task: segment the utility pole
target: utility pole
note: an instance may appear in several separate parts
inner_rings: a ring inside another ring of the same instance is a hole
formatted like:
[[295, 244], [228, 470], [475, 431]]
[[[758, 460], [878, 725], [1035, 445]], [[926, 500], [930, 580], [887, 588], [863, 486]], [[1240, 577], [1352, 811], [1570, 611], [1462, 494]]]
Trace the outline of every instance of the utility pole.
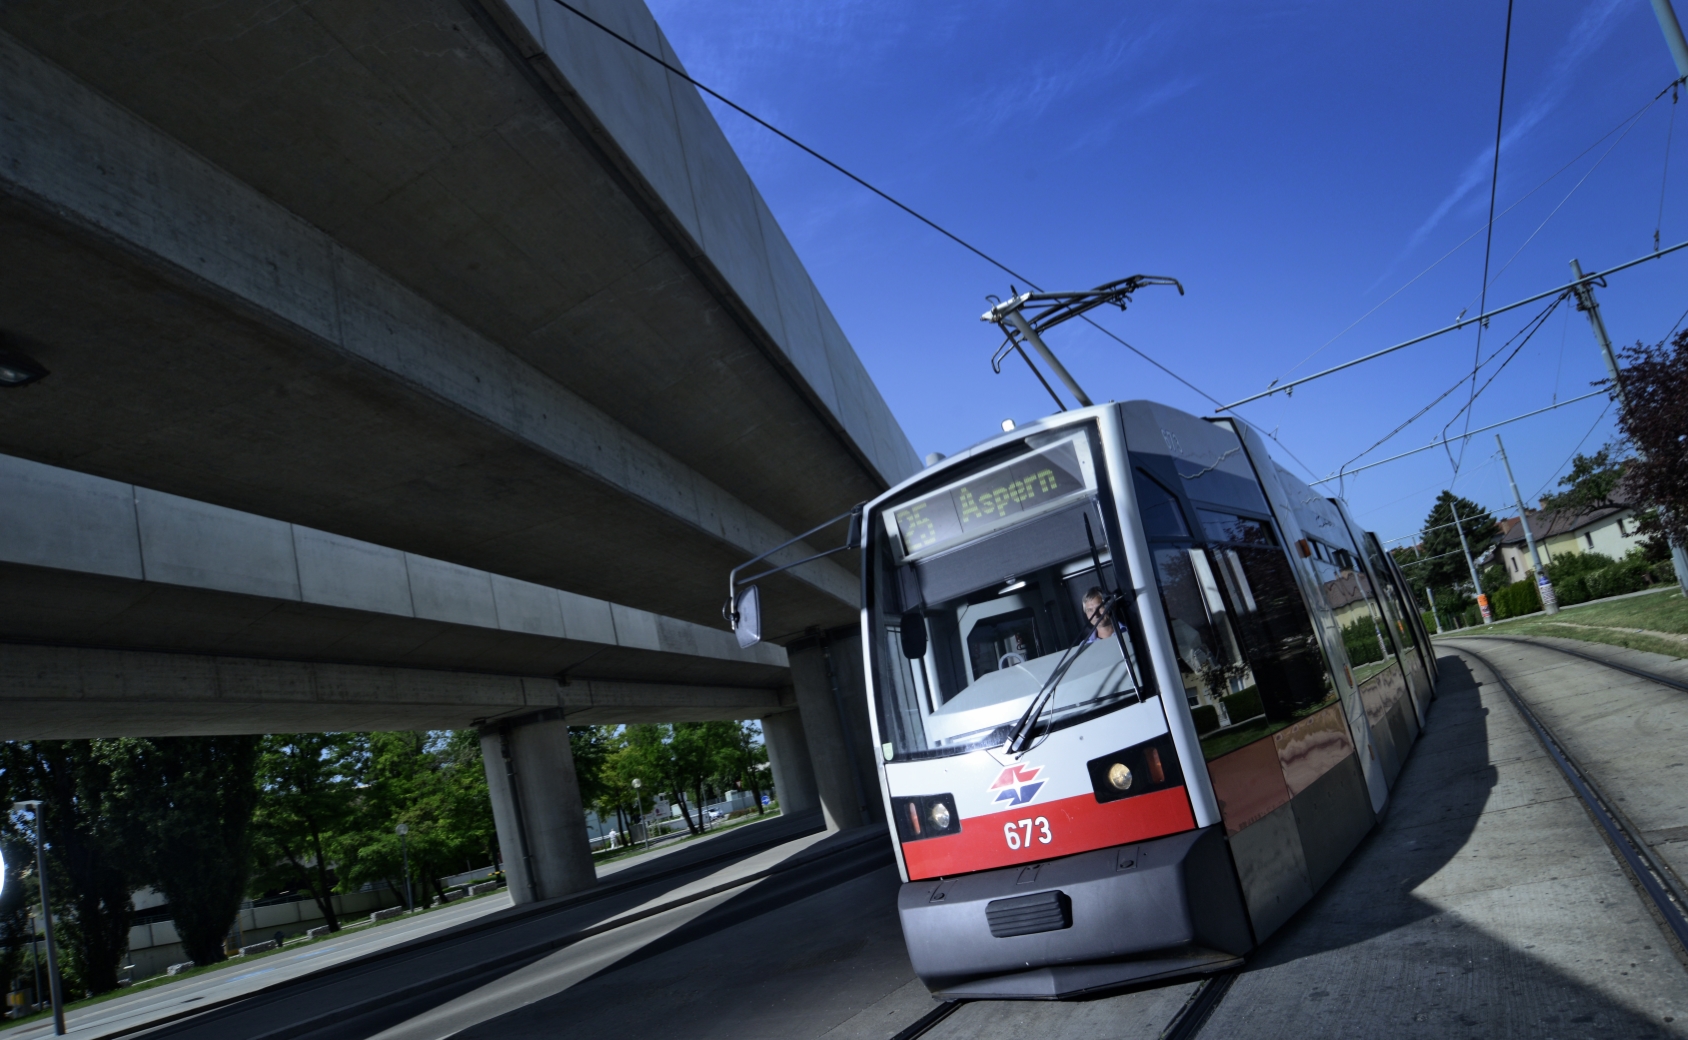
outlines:
[[[49, 983], [54, 1022], [55, 1035], [65, 1035], [66, 1031], [61, 981], [58, 972], [56, 948], [46, 866], [42, 806], [42, 800], [28, 800], [13, 803], [14, 811], [29, 810], [33, 813], [36, 827], [37, 870], [46, 939]], [[37, 991], [37, 1002], [40, 995]]]
[[[1586, 312], [1604, 359], [1621, 412], [1627, 416], [1627, 401], [1611, 342], [1594, 296], [1592, 282], [1585, 279], [1579, 261], [1574, 258], [1569, 262], [1577, 282], [1574, 291], [1578, 309]], [[1688, 598], [1688, 551], [1671, 539], [1669, 545], [1680, 590]], [[1674, 38], [1670, 28], [1666, 29], [1667, 41], [1672, 40], [1673, 52], [1682, 39], [1681, 29], [1669, 7], [1668, 0], [1653, 0], [1662, 26], [1668, 11], [1670, 26], [1674, 27]], [[1679, 58], [1679, 69], [1686, 66]]]
[[1430, 608], [1436, 627], [1436, 634], [1443, 634], [1443, 629], [1434, 602], [1431, 590], [1428, 586], [1425, 589], [1427, 603]]
[[1481, 588], [1480, 579], [1464, 533], [1461, 520], [1457, 514], [1457, 508], [1450, 489], [1450, 510], [1454, 518], [1454, 523], [1464, 555], [1467, 561], [1482, 619], [1485, 625], [1493, 624], [1493, 617], [1488, 598]]
[[1511, 469], [1500, 434], [1496, 433], [1497, 446], [1518, 508], [1528, 550], [1531, 557], [1544, 612], [1550, 616], [1559, 611], [1556, 596], [1544, 567], [1531, 531], [1526, 509]]

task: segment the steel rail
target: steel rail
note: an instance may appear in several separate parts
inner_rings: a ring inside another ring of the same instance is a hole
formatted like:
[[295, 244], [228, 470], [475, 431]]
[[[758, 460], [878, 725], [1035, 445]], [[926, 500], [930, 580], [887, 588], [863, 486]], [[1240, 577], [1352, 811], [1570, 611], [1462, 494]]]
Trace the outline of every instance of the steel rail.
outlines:
[[967, 1001], [959, 999], [951, 999], [943, 1002], [909, 1025], [892, 1036], [889, 1040], [915, 1040], [928, 1032], [954, 1012]]
[[1599, 272], [1591, 273], [1564, 285], [1514, 302], [1476, 316], [1459, 320], [1453, 324], [1290, 382], [1275, 385], [1261, 392], [1217, 408], [1216, 412], [1230, 411], [1242, 405], [1289, 390], [1306, 383], [1428, 340], [1554, 295], [1568, 292], [1602, 278], [1688, 247], [1688, 240]]
[[1209, 977], [1203, 981], [1159, 1036], [1159, 1040], [1193, 1040], [1227, 994], [1241, 969], [1233, 969]]
[[[1673, 872], [1654, 855], [1638, 829], [1628, 822], [1613, 800], [1609, 799], [1531, 709], [1499, 669], [1480, 652], [1459, 646], [1457, 651], [1475, 657], [1491, 673], [1600, 827], [1636, 886], [1649, 898], [1666, 929], [1688, 956], [1688, 899]], [[1683, 688], [1680, 684], [1571, 651], [1564, 652], [1676, 688]], [[1526, 642], [1533, 646], [1546, 646], [1529, 641], [1506, 639], [1510, 642]], [[1462, 642], [1474, 638], [1507, 638], [1503, 637], [1466, 637]]]
[[[1576, 657], [1684, 692], [1688, 692], [1688, 683], [1672, 679], [1643, 670], [1631, 667], [1579, 651], [1530, 639], [1505, 635], [1485, 635], [1480, 638], [1497, 640], [1550, 650]], [[1471, 636], [1454, 638], [1479, 638]]]

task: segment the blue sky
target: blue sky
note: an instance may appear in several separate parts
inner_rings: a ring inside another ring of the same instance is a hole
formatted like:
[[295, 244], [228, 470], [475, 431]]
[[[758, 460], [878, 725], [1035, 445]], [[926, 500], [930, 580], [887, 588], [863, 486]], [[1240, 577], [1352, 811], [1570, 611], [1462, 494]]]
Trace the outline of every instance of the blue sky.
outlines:
[[[1137, 272], [1177, 276], [1188, 290], [1144, 289], [1128, 312], [1101, 315], [1106, 326], [1224, 402], [1448, 324], [1478, 301], [1506, 3], [1027, 3], [857, 0], [652, 0], [652, 9], [691, 73], [1048, 288], [1084, 288]], [[1669, 94], [1628, 123], [1676, 74], [1646, 0], [1539, 0], [1516, 6], [1489, 289], [1491, 307], [1566, 283], [1571, 256], [1598, 270], [1651, 252], [1663, 192], [1662, 243], [1688, 240], [1688, 125], [1678, 126], [1667, 178], [1664, 155], [1674, 109]], [[994, 376], [988, 359], [1001, 338], [978, 320], [988, 293], [1007, 295], [1009, 277], [719, 105], [715, 113], [918, 452], [951, 452], [994, 433], [1003, 417], [1029, 421], [1052, 406], [1022, 365]], [[1466, 329], [1242, 410], [1321, 477], [1333, 472], [1470, 372], [1477, 332]], [[1458, 478], [1440, 449], [1351, 477], [1345, 495], [1363, 522], [1387, 539], [1411, 534], [1445, 486], [1498, 510], [1512, 508], [1491, 433], [1472, 440]], [[1473, 406], [1476, 427], [1585, 393], [1604, 370], [1585, 318], [1567, 305], [1556, 311]], [[1050, 342], [1095, 399], [1151, 398], [1201, 414], [1213, 406], [1099, 334], [1064, 325]], [[1661, 339], [1688, 307], [1688, 250], [1615, 276], [1599, 298], [1615, 342]], [[1595, 399], [1502, 429], [1524, 496], [1550, 486], [1580, 441], [1588, 452], [1616, 434]], [[1462, 388], [1368, 458], [1427, 444], [1467, 400]], [[1482, 339], [1486, 354], [1520, 330], [1540, 305], [1497, 317]]]

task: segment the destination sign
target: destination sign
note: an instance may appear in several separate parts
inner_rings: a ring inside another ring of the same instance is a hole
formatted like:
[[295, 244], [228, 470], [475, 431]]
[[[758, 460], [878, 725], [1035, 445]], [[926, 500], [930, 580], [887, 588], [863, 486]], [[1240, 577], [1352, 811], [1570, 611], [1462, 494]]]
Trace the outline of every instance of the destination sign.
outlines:
[[1011, 522], [1017, 514], [1040, 512], [1044, 505], [1088, 488], [1082, 473], [1076, 438], [1071, 438], [951, 485], [923, 498], [894, 508], [892, 512], [905, 557], [942, 549]]

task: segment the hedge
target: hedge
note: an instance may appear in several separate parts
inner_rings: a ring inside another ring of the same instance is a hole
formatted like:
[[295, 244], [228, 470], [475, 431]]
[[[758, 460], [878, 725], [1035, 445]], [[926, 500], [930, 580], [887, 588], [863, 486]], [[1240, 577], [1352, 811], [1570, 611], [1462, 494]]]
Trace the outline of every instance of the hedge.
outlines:
[[1512, 583], [1502, 587], [1491, 598], [1491, 605], [1497, 619], [1504, 619], [1533, 613], [1542, 609], [1542, 604], [1536, 582], [1532, 579]]
[[1199, 736], [1219, 728], [1219, 717], [1217, 707], [1209, 704], [1195, 706], [1190, 709], [1195, 728]]
[[1232, 724], [1234, 725], [1263, 714], [1264, 708], [1256, 686], [1250, 686], [1236, 693], [1222, 697], [1221, 701]]
[[1384, 655], [1375, 626], [1368, 615], [1342, 627], [1342, 639], [1351, 665], [1357, 667], [1364, 664], [1382, 660]]

